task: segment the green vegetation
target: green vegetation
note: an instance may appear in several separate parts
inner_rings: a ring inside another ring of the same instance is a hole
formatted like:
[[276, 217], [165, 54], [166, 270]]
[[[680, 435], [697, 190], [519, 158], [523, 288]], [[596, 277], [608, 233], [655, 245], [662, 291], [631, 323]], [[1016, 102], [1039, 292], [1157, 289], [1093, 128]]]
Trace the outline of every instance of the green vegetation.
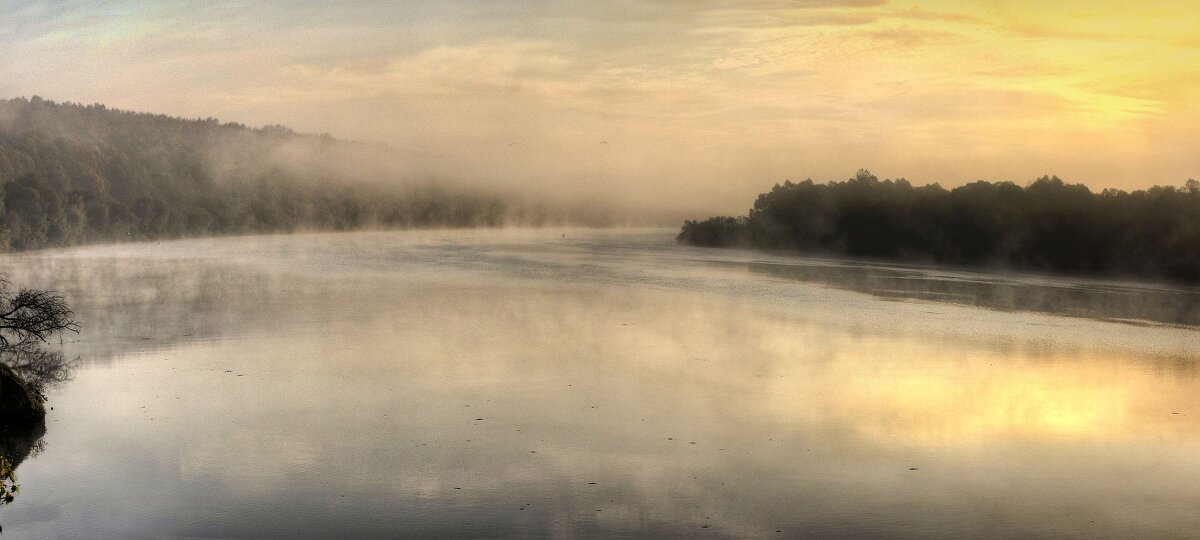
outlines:
[[15, 494], [19, 493], [19, 485], [16, 484], [15, 469], [4, 456], [0, 455], [0, 505], [7, 504], [12, 502]]
[[62, 104], [37, 98], [0, 101], [0, 250], [19, 250], [90, 243], [209, 235], [296, 231], [301, 229], [342, 230], [366, 228], [497, 226], [510, 221], [536, 225], [551, 220], [567, 220], [537, 204], [520, 204], [513, 198], [474, 190], [467, 192], [427, 182], [413, 182], [398, 151], [375, 145], [339, 141], [326, 136], [301, 135], [277, 125], [253, 130], [241, 125], [111, 110], [101, 105]]
[[1169, 279], [1190, 283], [1200, 282], [1200, 182], [1189, 179], [1182, 188], [1158, 187], [1131, 192], [1109, 189], [1096, 194], [1083, 185], [1065, 183], [1057, 177], [1041, 177], [1025, 188], [1009, 182], [976, 182], [950, 190], [935, 185], [915, 187], [903, 179], [882, 181], [864, 170], [848, 181], [819, 184], [809, 181], [779, 185], [759, 196], [747, 217], [713, 217], [703, 221], [685, 221], [677, 241], [700, 246], [734, 246], [907, 261], [1108, 276], [1131, 276]]

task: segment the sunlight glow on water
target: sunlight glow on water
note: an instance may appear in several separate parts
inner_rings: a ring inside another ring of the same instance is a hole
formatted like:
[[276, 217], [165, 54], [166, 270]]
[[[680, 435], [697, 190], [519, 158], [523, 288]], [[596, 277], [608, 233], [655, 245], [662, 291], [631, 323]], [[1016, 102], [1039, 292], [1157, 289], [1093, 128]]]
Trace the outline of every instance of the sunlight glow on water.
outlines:
[[[17, 468], [23, 491], [0, 515], [5, 531], [21, 537], [236, 536], [522, 536], [791, 537], [805, 535], [940, 537], [984, 536], [1177, 537], [1200, 532], [1200, 368], [1200, 333], [1179, 321], [1112, 322], [1106, 313], [1160, 313], [1129, 305], [1174, 290], [1157, 286], [1096, 293], [1100, 306], [1058, 315], [1043, 301], [1032, 311], [891, 295], [847, 284], [849, 266], [822, 280], [810, 269], [843, 263], [676, 247], [669, 232], [568, 230], [328, 234], [203, 240], [97, 247], [6, 256], [2, 265], [16, 283], [63, 290], [86, 327], [67, 352], [81, 359], [73, 380], [50, 393], [45, 448]], [[897, 268], [869, 264], [851, 281], [894, 285]], [[1035, 286], [1050, 278], [974, 274], [969, 280]], [[965, 278], [952, 270], [921, 270], [907, 280]], [[809, 265], [785, 273], [756, 271], [756, 263]]]

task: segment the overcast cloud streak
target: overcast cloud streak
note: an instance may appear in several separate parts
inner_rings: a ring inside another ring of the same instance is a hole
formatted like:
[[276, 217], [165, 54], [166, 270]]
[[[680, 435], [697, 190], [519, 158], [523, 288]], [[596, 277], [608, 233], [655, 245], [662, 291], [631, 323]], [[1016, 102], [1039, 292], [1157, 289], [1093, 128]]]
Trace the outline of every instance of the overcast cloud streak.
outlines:
[[63, 2], [53, 3], [0, 1], [0, 97], [32, 96], [258, 125], [280, 123], [301, 130], [390, 144], [425, 158], [418, 168], [430, 176], [587, 194], [687, 211], [742, 211], [755, 194], [786, 178], [845, 178], [861, 167], [918, 182], [958, 183], [981, 178], [1023, 182], [1048, 172], [1100, 188], [1177, 184], [1200, 174], [1200, 46], [1195, 37], [1200, 18], [1191, 2], [987, 2], [847, 0], [645, 0], [534, 2], [417, 0], [408, 2]]

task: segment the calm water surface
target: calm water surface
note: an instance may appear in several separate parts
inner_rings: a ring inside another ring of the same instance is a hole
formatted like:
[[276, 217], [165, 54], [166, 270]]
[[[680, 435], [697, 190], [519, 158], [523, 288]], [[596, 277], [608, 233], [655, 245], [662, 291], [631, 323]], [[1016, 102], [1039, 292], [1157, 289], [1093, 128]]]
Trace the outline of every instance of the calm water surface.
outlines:
[[22, 491], [0, 513], [4, 534], [14, 537], [681, 537], [1200, 537], [1200, 302], [1194, 289], [794, 258], [676, 246], [670, 230], [605, 232], [568, 230], [319, 234], [104, 246], [3, 256], [0, 268], [22, 285], [63, 291], [86, 326], [62, 346], [76, 363], [73, 379], [48, 391], [47, 432], [16, 472]]

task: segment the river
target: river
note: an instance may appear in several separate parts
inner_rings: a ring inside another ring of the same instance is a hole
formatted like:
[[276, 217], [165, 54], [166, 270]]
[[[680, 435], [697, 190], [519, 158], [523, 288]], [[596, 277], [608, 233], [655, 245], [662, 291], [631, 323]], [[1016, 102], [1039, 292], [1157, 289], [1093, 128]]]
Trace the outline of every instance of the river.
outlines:
[[1200, 291], [1168, 286], [769, 255], [677, 246], [672, 231], [568, 229], [311, 234], [188, 240], [41, 251], [0, 256], [0, 267], [16, 284], [62, 291], [84, 326], [60, 345], [74, 362], [70, 380], [49, 388], [46, 433], [16, 470], [20, 493], [0, 510], [3, 532], [14, 537], [764, 537], [1188, 537], [1200, 533]]

